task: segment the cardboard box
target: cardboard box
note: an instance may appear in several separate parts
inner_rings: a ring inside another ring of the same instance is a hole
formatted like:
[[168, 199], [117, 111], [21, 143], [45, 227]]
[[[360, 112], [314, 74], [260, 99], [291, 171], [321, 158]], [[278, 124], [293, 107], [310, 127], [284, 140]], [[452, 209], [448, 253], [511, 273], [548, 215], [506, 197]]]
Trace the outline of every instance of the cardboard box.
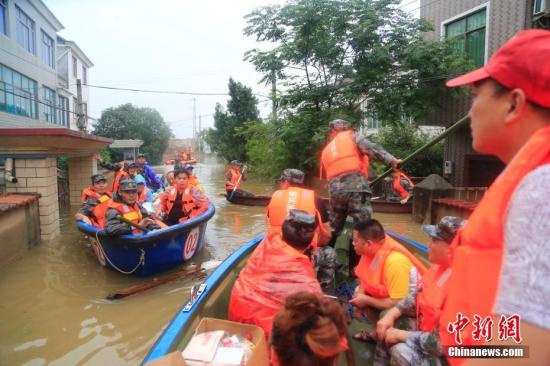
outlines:
[[245, 336], [249, 333], [252, 335], [252, 342], [255, 346], [249, 359], [245, 366], [269, 366], [269, 360], [267, 344], [263, 330], [255, 325], [243, 324], [226, 320], [211, 318], [203, 318], [196, 329], [194, 334], [197, 334], [212, 331], [221, 330], [225, 331], [229, 334], [239, 334]]

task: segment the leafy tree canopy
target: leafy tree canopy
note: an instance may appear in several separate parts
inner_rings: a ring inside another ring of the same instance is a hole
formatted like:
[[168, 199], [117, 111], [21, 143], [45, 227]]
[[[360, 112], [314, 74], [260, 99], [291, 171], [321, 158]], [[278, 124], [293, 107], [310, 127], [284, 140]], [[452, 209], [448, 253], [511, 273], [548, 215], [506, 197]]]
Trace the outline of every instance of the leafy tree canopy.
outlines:
[[97, 124], [95, 125], [94, 134], [114, 139], [139, 139], [144, 141], [143, 146], [139, 150], [146, 155], [149, 162], [153, 164], [157, 164], [161, 162], [162, 155], [168, 146], [169, 140], [173, 135], [171, 130], [162, 117], [159, 112], [151, 108], [140, 108], [129, 103], [116, 107], [109, 108], [103, 111]]

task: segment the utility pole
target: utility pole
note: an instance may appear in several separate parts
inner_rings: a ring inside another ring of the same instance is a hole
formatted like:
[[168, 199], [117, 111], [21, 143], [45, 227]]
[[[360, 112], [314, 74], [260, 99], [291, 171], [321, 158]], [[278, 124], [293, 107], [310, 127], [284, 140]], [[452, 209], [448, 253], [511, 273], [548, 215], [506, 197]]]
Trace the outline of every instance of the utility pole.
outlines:
[[77, 127], [79, 131], [86, 132], [87, 122], [87, 116], [84, 115], [82, 109], [82, 87], [81, 80], [77, 78], [77, 104], [76, 108], [77, 118]]
[[202, 133], [201, 120], [202, 115], [199, 115], [198, 135], [198, 150], [201, 154], [202, 152], [202, 136], [201, 131]]

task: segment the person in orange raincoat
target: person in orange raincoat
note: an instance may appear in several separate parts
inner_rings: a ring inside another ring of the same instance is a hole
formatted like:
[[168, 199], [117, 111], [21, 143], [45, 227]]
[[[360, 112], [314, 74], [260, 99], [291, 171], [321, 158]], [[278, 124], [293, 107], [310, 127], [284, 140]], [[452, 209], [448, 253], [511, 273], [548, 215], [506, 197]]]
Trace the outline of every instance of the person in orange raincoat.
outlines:
[[312, 262], [309, 255], [311, 242], [313, 238], [316, 225], [315, 216], [300, 210], [291, 210], [282, 226], [282, 233], [271, 233], [259, 244], [241, 272], [232, 290], [229, 305], [229, 320], [256, 325], [262, 328], [267, 336], [271, 332], [273, 317], [282, 308], [288, 295], [301, 291], [307, 291], [321, 295], [322, 291], [315, 275]]

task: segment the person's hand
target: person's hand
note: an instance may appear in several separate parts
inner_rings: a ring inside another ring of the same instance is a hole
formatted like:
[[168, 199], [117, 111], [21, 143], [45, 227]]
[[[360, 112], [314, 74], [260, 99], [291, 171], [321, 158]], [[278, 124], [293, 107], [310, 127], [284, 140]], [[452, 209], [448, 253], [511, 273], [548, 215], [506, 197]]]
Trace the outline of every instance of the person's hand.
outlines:
[[398, 170], [399, 163], [400, 165], [402, 161], [401, 159], [393, 159], [391, 163], [391, 167], [394, 171]]
[[139, 224], [141, 226], [146, 227], [154, 223], [154, 220], [148, 217], [143, 219], [142, 219]]
[[404, 331], [392, 327], [387, 330], [385, 338], [385, 343], [388, 345], [393, 345], [395, 344], [403, 341]]
[[401, 200], [400, 203], [400, 204], [404, 205], [408, 202], [408, 198], [405, 198]]
[[81, 215], [80, 220], [89, 225], [92, 225], [92, 223], [90, 219], [86, 216], [82, 216]]
[[386, 336], [387, 331], [394, 326], [394, 320], [390, 317], [386, 315], [379, 320], [376, 325], [376, 331], [377, 339], [383, 340]]
[[95, 153], [93, 155], [93, 159], [97, 161], [100, 161], [101, 163], [102, 160], [99, 154]]
[[369, 299], [371, 298], [367, 295], [363, 294], [358, 294], [350, 300], [349, 303], [356, 307], [360, 308], [364, 308], [366, 307], [370, 304]]

